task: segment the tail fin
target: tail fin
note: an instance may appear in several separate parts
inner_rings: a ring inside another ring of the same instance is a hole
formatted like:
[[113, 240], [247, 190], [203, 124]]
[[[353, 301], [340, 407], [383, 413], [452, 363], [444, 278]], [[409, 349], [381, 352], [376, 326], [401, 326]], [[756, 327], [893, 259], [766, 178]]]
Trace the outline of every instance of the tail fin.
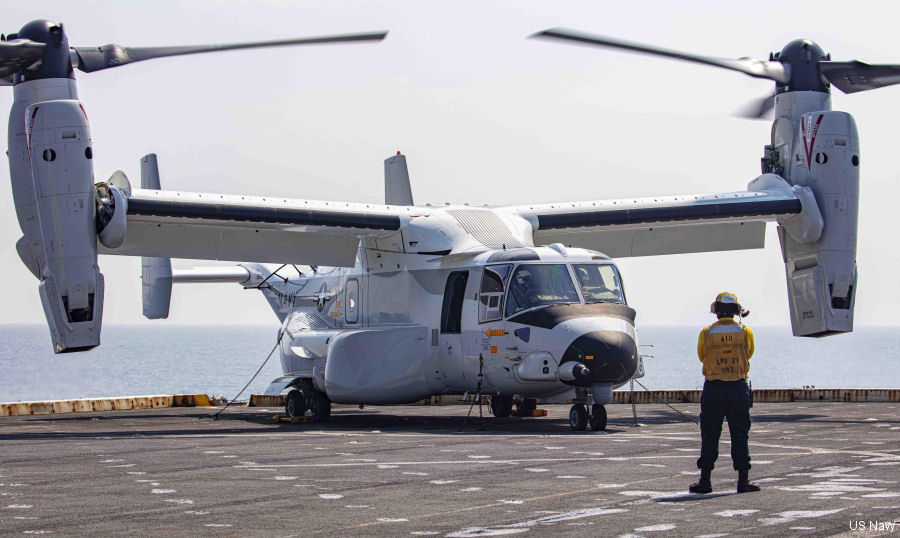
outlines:
[[170, 258], [142, 257], [142, 295], [143, 315], [148, 319], [164, 319], [168, 317], [172, 290], [173, 276]]
[[[170, 258], [150, 257], [142, 257], [142, 295], [143, 315], [149, 319], [164, 319], [168, 317], [171, 295], [173, 276]], [[141, 189], [161, 190], [160, 179], [156, 154], [147, 154], [141, 160]]]
[[411, 190], [408, 170], [405, 156], [398, 151], [396, 155], [392, 156], [384, 161], [385, 187], [385, 205], [393, 205], [410, 206], [414, 205]]

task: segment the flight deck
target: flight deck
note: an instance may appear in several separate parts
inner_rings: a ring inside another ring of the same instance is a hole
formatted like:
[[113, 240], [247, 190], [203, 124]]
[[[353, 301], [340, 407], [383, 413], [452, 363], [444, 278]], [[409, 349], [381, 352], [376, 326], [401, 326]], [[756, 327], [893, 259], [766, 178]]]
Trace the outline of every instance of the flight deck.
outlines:
[[414, 536], [587, 535], [827, 535], [864, 531], [871, 536], [899, 532], [900, 518], [900, 403], [791, 402], [755, 404], [751, 434], [752, 478], [764, 488], [759, 493], [735, 494], [727, 432], [723, 432], [712, 495], [688, 495], [687, 486], [696, 479], [700, 440], [697, 403], [637, 405], [637, 427], [631, 405], [610, 404], [608, 430], [577, 432], [568, 429], [568, 405], [549, 405], [547, 417], [497, 419], [468, 406], [335, 407], [329, 423], [293, 424], [273, 421], [283, 408], [227, 408], [216, 421], [210, 416], [221, 408], [169, 408], [0, 418], [0, 530], [3, 534], [142, 535]]

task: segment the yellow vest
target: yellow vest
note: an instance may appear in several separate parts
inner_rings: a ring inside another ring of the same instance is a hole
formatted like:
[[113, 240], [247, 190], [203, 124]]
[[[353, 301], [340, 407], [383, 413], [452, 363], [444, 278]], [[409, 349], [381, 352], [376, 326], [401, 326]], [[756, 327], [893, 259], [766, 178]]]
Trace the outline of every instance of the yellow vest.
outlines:
[[749, 360], [754, 350], [753, 332], [750, 328], [726, 318], [705, 328], [701, 331], [698, 343], [698, 355], [703, 364], [703, 375], [709, 380], [734, 381], [747, 378], [749, 370]]

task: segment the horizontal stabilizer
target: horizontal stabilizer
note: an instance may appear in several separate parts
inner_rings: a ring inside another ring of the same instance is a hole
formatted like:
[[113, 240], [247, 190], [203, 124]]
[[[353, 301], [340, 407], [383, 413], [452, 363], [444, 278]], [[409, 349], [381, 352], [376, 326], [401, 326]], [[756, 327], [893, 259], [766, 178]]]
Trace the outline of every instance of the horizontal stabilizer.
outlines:
[[235, 266], [233, 267], [208, 267], [176, 270], [173, 274], [173, 281], [176, 283], [246, 283], [250, 278], [252, 273], [242, 266]]

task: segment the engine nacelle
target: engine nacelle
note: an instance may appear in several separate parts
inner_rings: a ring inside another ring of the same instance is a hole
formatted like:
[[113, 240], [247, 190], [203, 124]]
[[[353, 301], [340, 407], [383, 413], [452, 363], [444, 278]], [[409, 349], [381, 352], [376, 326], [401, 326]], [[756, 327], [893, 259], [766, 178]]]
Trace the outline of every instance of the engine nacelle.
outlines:
[[[121, 247], [125, 243], [127, 228], [127, 209], [128, 201], [126, 196], [116, 185], [109, 183], [98, 183], [96, 187], [97, 214], [96, 221], [96, 228], [100, 243], [107, 248], [113, 249]], [[121, 171], [115, 172], [123, 177]]]
[[833, 111], [803, 113], [794, 134], [789, 160], [785, 158], [786, 175], [793, 185], [808, 187], [813, 193], [825, 224], [820, 237], [813, 242], [801, 242], [781, 224], [777, 227], [785, 264], [792, 329], [795, 336], [819, 336], [852, 331], [857, 274], [856, 259], [859, 187], [859, 140], [856, 126], [851, 114]]
[[55, 353], [84, 350], [99, 346], [102, 314], [104, 282], [97, 265], [97, 239], [90, 129], [84, 110], [77, 100], [55, 100], [35, 103], [27, 107], [24, 118], [28, 160], [32, 180], [36, 226], [25, 231], [34, 259], [38, 260], [40, 271], [40, 296], [51, 333]]

